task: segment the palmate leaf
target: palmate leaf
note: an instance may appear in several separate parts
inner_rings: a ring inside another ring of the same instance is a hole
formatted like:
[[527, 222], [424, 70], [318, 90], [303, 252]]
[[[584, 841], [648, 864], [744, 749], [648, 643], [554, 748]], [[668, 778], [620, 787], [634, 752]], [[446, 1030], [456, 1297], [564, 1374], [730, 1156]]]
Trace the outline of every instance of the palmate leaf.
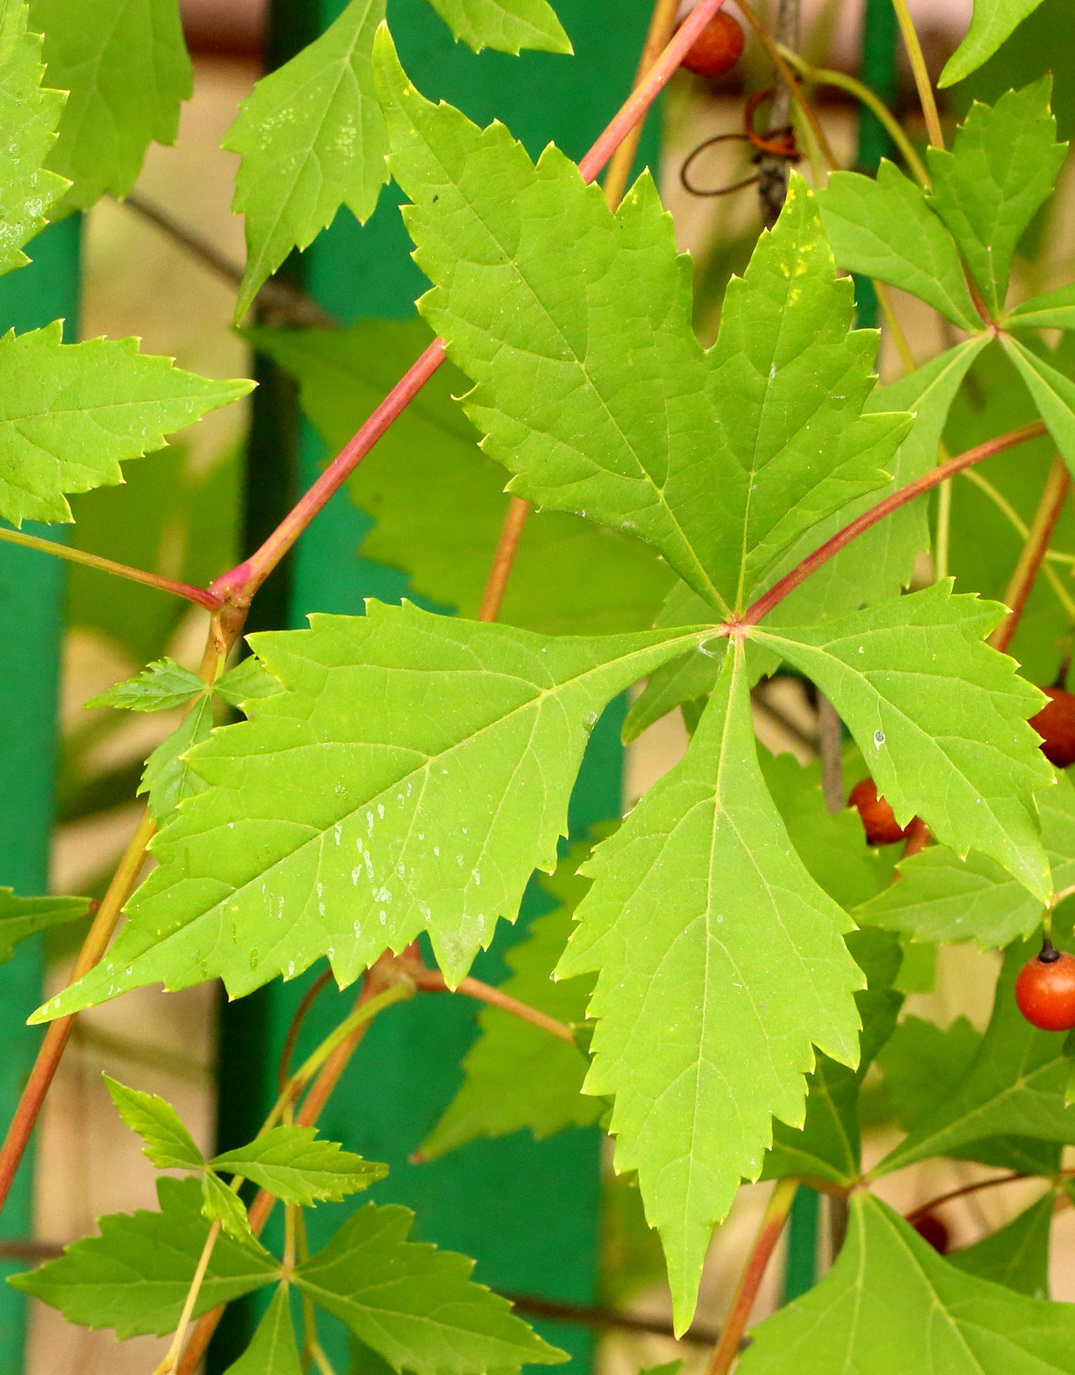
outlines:
[[1075, 471], [1075, 382], [1017, 339], [1007, 335], [1002, 337], [1002, 343], [1033, 398], [1039, 412], [1069, 469]]
[[90, 899], [79, 897], [18, 897], [11, 888], [0, 887], [0, 963], [11, 958], [19, 942], [44, 930], [83, 918], [89, 912]]
[[757, 630], [757, 638], [807, 675], [829, 696], [858, 743], [869, 770], [903, 826], [917, 813], [940, 841], [964, 856], [972, 847], [998, 861], [1044, 903], [1051, 894], [1048, 861], [1041, 844], [1034, 791], [1055, 781], [1055, 774], [1038, 749], [1040, 741], [1025, 720], [1041, 707], [1040, 692], [1016, 676], [1014, 661], [985, 646], [983, 639], [1005, 615], [1004, 607], [969, 596], [952, 596], [949, 584], [940, 583], [816, 629]]
[[64, 107], [64, 93], [42, 87], [41, 36], [27, 32], [28, 7], [25, 0], [0, 0], [0, 122], [6, 133], [0, 153], [0, 275], [29, 261], [20, 248], [44, 226], [49, 207], [66, 189], [66, 180], [42, 167], [55, 141], [55, 132]]
[[510, 1303], [469, 1279], [474, 1262], [459, 1254], [406, 1240], [415, 1215], [403, 1207], [368, 1205], [352, 1216], [324, 1250], [296, 1268], [293, 1281], [299, 1290], [342, 1321], [397, 1371], [423, 1375], [508, 1375], [524, 1364], [558, 1364], [569, 1357], [547, 1343], [511, 1313]]
[[387, 1175], [388, 1167], [343, 1150], [338, 1143], [318, 1138], [313, 1127], [278, 1126], [264, 1133], [247, 1145], [216, 1156], [210, 1163], [211, 1168], [247, 1178], [285, 1203], [308, 1206], [318, 1200], [340, 1200], [353, 1193], [364, 1190]]
[[[67, 1321], [92, 1328], [113, 1327], [119, 1337], [169, 1334], [176, 1328], [211, 1224], [201, 1214], [201, 1188], [199, 1180], [162, 1177], [156, 1181], [160, 1210], [110, 1215], [99, 1220], [100, 1235], [75, 1242], [66, 1249], [64, 1256], [28, 1273], [11, 1277], [10, 1284], [60, 1310]], [[195, 1316], [274, 1281], [280, 1265], [253, 1240], [241, 1245], [224, 1234], [217, 1240], [194, 1312]]]
[[754, 1329], [752, 1344], [739, 1360], [739, 1375], [831, 1375], [837, 1371], [860, 1371], [875, 1375], [1066, 1375], [1075, 1372], [1075, 1306], [1029, 1298], [998, 1284], [962, 1272], [939, 1255], [884, 1203], [868, 1194], [853, 1195], [847, 1238], [828, 1276], [815, 1288]]
[[276, 1290], [245, 1352], [225, 1371], [224, 1375], [303, 1375], [303, 1366], [297, 1342], [290, 1306], [288, 1284], [281, 1284]]
[[384, 18], [385, 0], [352, 0], [327, 31], [290, 61], [258, 82], [224, 141], [224, 148], [243, 156], [236, 182], [234, 212], [245, 214], [248, 260], [236, 307], [236, 319], [242, 319], [264, 281], [275, 272], [293, 248], [305, 249], [345, 204], [362, 223], [372, 214], [387, 176], [385, 165], [386, 139], [384, 121], [373, 87], [371, 52], [374, 32]]
[[[361, 553], [376, 562], [402, 568], [415, 592], [476, 619], [508, 505], [505, 470], [478, 447], [479, 435], [454, 398], [468, 391], [468, 380], [452, 363], [445, 363], [354, 472], [347, 487], [356, 504], [378, 522], [363, 543]], [[562, 511], [533, 512], [525, 524], [498, 620], [543, 633], [594, 634], [649, 628], [674, 577], [652, 548], [640, 540]], [[338, 451], [434, 337], [424, 320], [362, 322], [343, 330], [251, 330], [247, 335], [300, 381], [302, 407], [331, 448]], [[707, 607], [694, 623], [712, 615]]]
[[[538, 1141], [570, 1126], [584, 1126], [598, 1119], [605, 1107], [601, 1101], [581, 1094], [588, 1062], [579, 1047], [552, 1039], [547, 1032], [502, 1009], [490, 1006], [480, 1013], [481, 1036], [463, 1059], [464, 1083], [418, 1152], [424, 1160], [434, 1159], [470, 1141], [484, 1137], [501, 1137], [527, 1128]], [[592, 847], [582, 844], [571, 846], [553, 877], [542, 884], [561, 900], [558, 908], [532, 920], [525, 938], [504, 957], [513, 974], [500, 986], [502, 991], [568, 1024], [583, 1023], [593, 980], [585, 976], [553, 983], [551, 974], [566, 945], [573, 923], [573, 913], [590, 885], [577, 871]]]
[[143, 1139], [145, 1154], [156, 1167], [162, 1169], [175, 1168], [200, 1171], [204, 1164], [204, 1157], [171, 1104], [159, 1096], [132, 1089], [105, 1075], [105, 1084], [124, 1123]]
[[772, 1134], [772, 1115], [794, 1126], [803, 1123], [805, 1076], [814, 1066], [812, 1044], [846, 1065], [856, 1062], [858, 1017], [851, 993], [865, 982], [841, 938], [850, 920], [812, 880], [794, 851], [763, 782], [755, 757], [742, 647], [736, 646], [683, 760], [647, 793], [615, 835], [598, 847], [586, 870], [595, 883], [576, 914], [579, 923], [557, 971], [562, 976], [599, 973], [589, 1015], [598, 1018], [587, 1092], [617, 1095], [611, 1121], [618, 1170], [637, 1170], [648, 1219], [662, 1234], [679, 1331], [689, 1324], [713, 1224], [724, 1216], [743, 1178], [757, 1178]]
[[883, 481], [882, 470], [909, 426], [907, 417], [860, 414], [873, 383], [874, 335], [848, 332], [853, 304], [850, 282], [838, 280], [807, 183], [794, 178], [780, 222], [759, 243], [743, 281], [732, 280], [717, 344], [705, 355], [692, 333], [688, 260], [676, 253], [671, 224], [648, 177], [642, 177], [614, 217], [597, 187], [584, 187], [576, 167], [553, 147], [535, 165], [500, 124], [481, 131], [456, 110], [426, 102], [407, 81], [384, 30], [377, 39], [378, 78], [389, 123], [392, 173], [416, 203], [405, 212], [419, 264], [435, 284], [419, 308], [448, 344], [449, 354], [476, 383], [465, 408], [486, 436], [482, 447], [516, 474], [508, 488], [544, 507], [573, 511], [648, 539], [693, 590], [721, 611], [742, 604], [778, 557], [805, 529]]
[[1049, 1299], [1048, 1271], [1051, 1226], [1056, 1204], [1056, 1190], [1050, 1189], [1038, 1200], [1003, 1227], [974, 1244], [947, 1254], [947, 1261], [963, 1272], [1000, 1284], [1037, 1299]]
[[1037, 8], [1042, 0], [974, 0], [973, 18], [965, 38], [945, 66], [938, 81], [940, 88], [950, 86], [965, 78], [985, 63], [999, 48], [1017, 26]]
[[51, 1018], [65, 1005], [87, 1006], [142, 984], [161, 981], [172, 989], [220, 976], [235, 997], [282, 973], [292, 978], [326, 952], [341, 983], [351, 982], [389, 946], [399, 951], [426, 930], [447, 978], [456, 983], [492, 936], [499, 916], [513, 919], [533, 868], [555, 869], [557, 836], [566, 833], [566, 808], [590, 729], [609, 700], [652, 667], [711, 632], [642, 632], [628, 637], [546, 639], [507, 627], [462, 621], [371, 601], [366, 617], [314, 616], [311, 630], [252, 636], [252, 644], [284, 690], [250, 705], [252, 720], [222, 729], [185, 758], [211, 790], [188, 800], [153, 845], [159, 866], [128, 909], [131, 918], [104, 963], [41, 1012]]
[[48, 164], [74, 184], [62, 203], [68, 209], [87, 208], [108, 192], [122, 198], [135, 183], [150, 141], [173, 145], [177, 137], [181, 103], [193, 93], [193, 71], [185, 44], [177, 0], [30, 0], [31, 26], [45, 35], [44, 53], [48, 84], [70, 92], [59, 127], [59, 139]]
[[559, 53], [571, 53], [572, 45], [548, 0], [428, 0], [433, 8], [449, 26], [457, 40], [467, 43], [476, 53], [486, 47], [516, 54], [523, 48]]
[[1004, 308], [1012, 258], [1019, 239], [1051, 191], [1066, 155], [1067, 143], [1056, 143], [1056, 121], [1050, 110], [1052, 76], [1046, 76], [1019, 91], [1008, 91], [992, 107], [976, 102], [957, 132], [952, 151], [931, 148], [926, 151], [933, 183], [928, 200], [949, 229], [994, 315]]
[[170, 359], [137, 353], [137, 340], [108, 341], [100, 339], [69, 345], [62, 342], [60, 321], [17, 337], [12, 331], [0, 339], [0, 515], [18, 527], [24, 519], [67, 522], [73, 518], [64, 495], [122, 482], [120, 461], [141, 456], [163, 445], [166, 434], [185, 428], [206, 413], [239, 399], [250, 391], [253, 384], [245, 381], [214, 382], [175, 368]]
[[[1042, 904], [995, 862], [973, 853], [962, 861], [944, 846], [934, 846], [899, 863], [900, 881], [885, 888], [854, 912], [860, 924], [875, 923], [924, 941], [957, 941], [974, 938], [982, 948], [1000, 948], [1031, 935], [1042, 921]], [[1057, 787], [1043, 790], [1038, 801], [1042, 824], [1042, 842], [1050, 862], [1053, 888], [1059, 892], [1075, 885], [1075, 789], [1065, 774], [1060, 773]]]

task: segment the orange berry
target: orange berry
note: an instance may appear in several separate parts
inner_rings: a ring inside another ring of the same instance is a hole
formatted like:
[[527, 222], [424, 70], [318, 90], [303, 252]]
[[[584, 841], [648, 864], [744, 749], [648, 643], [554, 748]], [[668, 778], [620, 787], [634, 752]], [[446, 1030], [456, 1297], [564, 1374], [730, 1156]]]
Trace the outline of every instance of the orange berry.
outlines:
[[872, 846], [894, 844], [906, 838], [907, 828], [900, 827], [896, 820], [891, 807], [883, 797], [878, 797], [874, 779], [867, 777], [854, 786], [849, 797], [849, 805], [857, 807], [866, 833], [867, 842]]
[[744, 33], [736, 18], [719, 10], [708, 23], [682, 60], [681, 66], [702, 77], [712, 79], [724, 73], [734, 66], [741, 55], [744, 45]]
[[1034, 1026], [1051, 1031], [1070, 1030], [1075, 1027], [1075, 955], [1046, 946], [1039, 955], [1028, 961], [1018, 975], [1015, 990], [1016, 1001], [1024, 1017]]
[[1042, 691], [1051, 699], [1028, 723], [1042, 738], [1041, 752], [1057, 767], [1066, 768], [1075, 762], [1075, 694], [1057, 687], [1043, 687]]

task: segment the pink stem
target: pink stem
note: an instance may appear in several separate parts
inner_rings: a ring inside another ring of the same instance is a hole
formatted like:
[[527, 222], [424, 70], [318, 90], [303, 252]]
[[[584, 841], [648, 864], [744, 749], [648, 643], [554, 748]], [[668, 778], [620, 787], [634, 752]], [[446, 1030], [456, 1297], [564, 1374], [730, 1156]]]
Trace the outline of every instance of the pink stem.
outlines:
[[[335, 459], [255, 553], [211, 584], [210, 593], [234, 605], [246, 605], [267, 577], [379, 439], [445, 360], [444, 340], [436, 339], [401, 379]], [[647, 112], [707, 23], [721, 7], [725, 0], [701, 0], [579, 165], [584, 181], [592, 182], [636, 124]]]
[[752, 604], [743, 615], [725, 627], [726, 634], [738, 628], [757, 624], [810, 575], [862, 533], [897, 509], [956, 473], [996, 454], [1047, 433], [1042, 422], [1034, 422], [984, 443], [939, 465], [923, 476], [914, 480], [864, 513], [813, 552]]

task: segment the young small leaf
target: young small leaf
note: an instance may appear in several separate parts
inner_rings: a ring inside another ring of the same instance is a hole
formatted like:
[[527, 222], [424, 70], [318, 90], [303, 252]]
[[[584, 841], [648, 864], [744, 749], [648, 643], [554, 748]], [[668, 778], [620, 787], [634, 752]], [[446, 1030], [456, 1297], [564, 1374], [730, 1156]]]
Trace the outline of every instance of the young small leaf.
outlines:
[[87, 701], [86, 708], [106, 706], [143, 712], [166, 710], [180, 706], [207, 691], [207, 685], [199, 676], [168, 657], [151, 663], [133, 678], [120, 683]]
[[41, 931], [83, 918], [89, 912], [90, 900], [86, 898], [45, 896], [28, 898], [17, 896], [11, 888], [0, 887], [0, 964], [11, 958], [15, 947], [19, 942]]
[[[100, 1235], [80, 1240], [66, 1248], [64, 1256], [33, 1271], [11, 1277], [9, 1283], [60, 1310], [67, 1321], [92, 1328], [114, 1327], [118, 1337], [171, 1334], [179, 1320], [211, 1224], [201, 1214], [201, 1181], [163, 1177], [156, 1180], [160, 1211], [110, 1215], [99, 1219]], [[242, 1245], [223, 1235], [217, 1241], [194, 1311], [194, 1316], [271, 1283], [279, 1273], [279, 1264], [254, 1241]]]
[[739, 1360], [738, 1375], [832, 1375], [833, 1371], [906, 1372], [958, 1375], [1070, 1375], [1075, 1371], [1075, 1307], [1031, 1299], [1002, 1286], [961, 1272], [938, 1254], [890, 1208], [870, 1194], [853, 1194], [847, 1238], [831, 1271], [818, 1286], [754, 1329], [752, 1344]]
[[149, 756], [138, 790], [139, 794], [148, 794], [148, 806], [155, 820], [162, 825], [172, 818], [181, 802], [205, 790], [204, 780], [189, 767], [186, 756], [193, 746], [209, 738], [212, 728], [212, 705], [210, 696], [206, 694], [194, 706], [175, 730]]
[[822, 220], [839, 265], [898, 287], [926, 301], [961, 328], [971, 331], [981, 330], [982, 322], [968, 292], [959, 256], [946, 230], [929, 208], [923, 191], [886, 159], [882, 160], [876, 180], [857, 173], [836, 171], [818, 197]]
[[144, 1153], [158, 1169], [174, 1168], [201, 1171], [204, 1161], [202, 1154], [173, 1107], [162, 1097], [129, 1088], [105, 1074], [105, 1083], [123, 1122], [144, 1140]]
[[662, 1234], [679, 1331], [689, 1325], [712, 1228], [724, 1216], [743, 1178], [757, 1178], [772, 1134], [772, 1115], [794, 1126], [803, 1123], [805, 1076], [814, 1066], [813, 1044], [844, 1064], [856, 1063], [858, 1016], [851, 994], [865, 982], [841, 938], [850, 920], [811, 879], [792, 847], [757, 767], [741, 646], [726, 656], [722, 675], [683, 760], [646, 793], [617, 833], [598, 847], [586, 870], [595, 883], [577, 912], [578, 925], [558, 968], [560, 976], [599, 973], [589, 1015], [598, 1019], [586, 1092], [616, 1095], [610, 1129], [617, 1138], [616, 1167], [637, 1172], [648, 1219]]
[[1056, 1204], [1056, 1192], [1050, 1188], [1042, 1197], [1007, 1224], [975, 1244], [946, 1254], [948, 1262], [965, 1273], [1000, 1284], [1036, 1299], [1049, 1299], [1048, 1269], [1051, 1226]]
[[1041, 707], [1039, 691], [1015, 675], [1015, 662], [984, 645], [983, 638], [1005, 615], [1004, 607], [969, 596], [952, 596], [949, 584], [937, 583], [922, 591], [881, 604], [818, 629], [757, 630], [757, 638], [809, 676], [829, 696], [858, 743], [880, 794], [888, 800], [901, 826], [919, 814], [939, 840], [964, 856], [972, 847], [998, 861], [1045, 904], [1051, 893], [1048, 862], [1040, 841], [1034, 791], [1054, 781], [1056, 775], [1038, 749], [1039, 740], [1025, 720]]
[[366, 1160], [331, 1141], [318, 1139], [314, 1127], [278, 1126], [258, 1137], [248, 1145], [216, 1156], [209, 1164], [212, 1169], [247, 1178], [285, 1203], [309, 1206], [317, 1200], [340, 1200], [355, 1192], [363, 1191], [388, 1174], [388, 1166]]
[[[527, 1128], [538, 1141], [570, 1126], [584, 1126], [596, 1120], [606, 1108], [602, 1101], [581, 1095], [588, 1060], [576, 1046], [554, 1040], [549, 1033], [498, 1007], [486, 1007], [480, 1017], [482, 1035], [463, 1059], [464, 1083], [418, 1152], [424, 1160], [433, 1159], [477, 1138], [504, 1136]], [[577, 871], [590, 850], [590, 844], [572, 845], [553, 877], [543, 881], [543, 886], [562, 900], [555, 910], [532, 920], [525, 939], [507, 951], [506, 961], [513, 973], [501, 986], [502, 991], [568, 1024], [583, 1022], [593, 980], [585, 977], [553, 983], [551, 974], [570, 936], [574, 910], [590, 885]]]
[[253, 1239], [253, 1233], [245, 1205], [237, 1192], [226, 1185], [211, 1171], [206, 1171], [201, 1178], [203, 1192], [202, 1213], [208, 1220], [218, 1222], [224, 1233], [240, 1242]]
[[555, 869], [557, 837], [567, 831], [567, 804], [589, 733], [607, 702], [640, 676], [709, 633], [704, 629], [590, 639], [541, 637], [503, 626], [468, 622], [370, 601], [365, 617], [314, 616], [310, 630], [253, 635], [251, 642], [283, 690], [252, 705], [252, 720], [218, 730], [187, 758], [209, 790], [185, 804], [153, 846], [160, 864], [128, 909], [131, 916], [104, 964], [41, 1011], [47, 1017], [158, 980], [175, 989], [219, 975], [235, 997], [284, 972], [290, 978], [327, 953], [340, 983], [350, 983], [389, 946], [400, 951], [425, 929], [448, 979], [457, 981], [492, 935], [499, 917], [513, 919], [533, 868]]
[[456, 40], [467, 43], [476, 53], [487, 47], [517, 55], [523, 48], [558, 53], [571, 53], [572, 47], [570, 41], [548, 0], [430, 0], [431, 5], [452, 30]]
[[18, 527], [24, 519], [67, 522], [73, 518], [64, 495], [122, 482], [120, 461], [138, 457], [163, 446], [165, 435], [189, 426], [202, 415], [247, 395], [253, 384], [245, 381], [214, 382], [174, 368], [170, 359], [138, 354], [138, 340], [107, 341], [101, 338], [71, 345], [63, 344], [60, 321], [47, 327], [18, 336], [11, 331], [0, 340], [0, 515]]
[[950, 231], [995, 317], [1004, 309], [1012, 257], [1023, 232], [1052, 189], [1067, 152], [1067, 144], [1055, 142], [1056, 122], [1050, 110], [1051, 75], [1019, 91], [1007, 91], [992, 108], [976, 102], [957, 132], [952, 152], [931, 147], [926, 151], [933, 180], [930, 203]]
[[281, 1284], [275, 1292], [260, 1322], [248, 1347], [240, 1358], [228, 1367], [223, 1375], [303, 1375], [303, 1367], [296, 1337], [289, 1299], [289, 1285]]
[[59, 139], [49, 165], [74, 183], [64, 202], [65, 209], [87, 208], [109, 192], [122, 198], [136, 182], [150, 141], [173, 145], [177, 137], [181, 103], [193, 93], [193, 71], [185, 44], [177, 0], [31, 0], [31, 24], [45, 35], [44, 53], [49, 84], [70, 92], [59, 128]]
[[0, 7], [0, 124], [6, 132], [0, 152], [0, 275], [29, 261], [20, 248], [45, 226], [48, 208], [67, 188], [65, 179], [42, 168], [52, 147], [65, 102], [63, 92], [42, 87], [41, 36], [27, 32], [28, 7], [24, 0], [2, 0]]
[[245, 214], [248, 260], [236, 307], [236, 319], [242, 319], [260, 288], [294, 248], [305, 249], [335, 217], [342, 204], [348, 206], [362, 223], [372, 214], [387, 176], [384, 159], [387, 148], [384, 121], [373, 87], [371, 52], [374, 33], [384, 17], [385, 0], [352, 0], [325, 32], [290, 61], [258, 82], [224, 141], [224, 148], [242, 155], [234, 203], [234, 212]]
[[418, 1375], [509, 1375], [524, 1364], [558, 1364], [569, 1357], [547, 1343], [511, 1313], [510, 1303], [468, 1279], [474, 1262], [459, 1254], [407, 1241], [414, 1214], [402, 1207], [368, 1205], [352, 1216], [324, 1249], [295, 1269], [295, 1286], [343, 1322], [397, 1371]]
[[1042, 0], [974, 0], [973, 16], [970, 27], [962, 42], [945, 66], [938, 81], [941, 88], [950, 86], [964, 79], [985, 63], [1000, 47], [1018, 25], [1037, 8]]
[[250, 655], [215, 681], [212, 686], [213, 692], [232, 705], [241, 709], [244, 703], [272, 695], [282, 690], [281, 685], [264, 667], [255, 656]]

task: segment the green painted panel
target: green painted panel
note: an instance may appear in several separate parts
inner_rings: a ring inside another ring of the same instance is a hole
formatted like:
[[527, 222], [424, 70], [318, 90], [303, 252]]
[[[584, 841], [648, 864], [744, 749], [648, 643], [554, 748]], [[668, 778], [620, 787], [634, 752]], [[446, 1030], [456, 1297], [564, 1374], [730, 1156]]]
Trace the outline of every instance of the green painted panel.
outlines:
[[[7, 544], [0, 546], [0, 644], [4, 645], [0, 684], [0, 883], [28, 896], [46, 892], [55, 764], [57, 672], [62, 629], [63, 563]], [[47, 228], [28, 248], [32, 264], [0, 279], [0, 329], [31, 330], [63, 316], [72, 339], [77, 329], [79, 220], [75, 216]], [[25, 1027], [25, 1018], [41, 998], [42, 946], [35, 940], [20, 947], [14, 959], [0, 968], [0, 1114], [6, 1124], [12, 1113], [40, 1042], [40, 1031]], [[26, 1319], [24, 1297], [3, 1284], [0, 1288], [0, 1371], [21, 1371]], [[32, 1156], [27, 1156], [5, 1210], [0, 1235], [25, 1238], [31, 1226]], [[26, 1267], [18, 1262], [0, 1266], [0, 1276]], [[34, 533], [46, 532], [28, 524], [25, 528]]]

